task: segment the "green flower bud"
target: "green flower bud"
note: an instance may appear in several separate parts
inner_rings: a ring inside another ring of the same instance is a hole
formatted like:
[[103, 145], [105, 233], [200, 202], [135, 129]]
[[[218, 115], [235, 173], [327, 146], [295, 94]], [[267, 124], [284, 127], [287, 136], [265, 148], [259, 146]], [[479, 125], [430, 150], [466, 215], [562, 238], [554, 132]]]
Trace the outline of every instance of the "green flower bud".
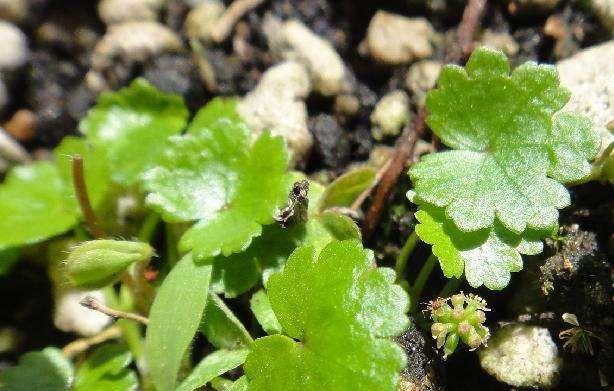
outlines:
[[92, 240], [80, 244], [72, 248], [68, 257], [65, 262], [66, 274], [71, 286], [88, 289], [97, 289], [116, 282], [128, 267], [135, 262], [147, 262], [153, 254], [153, 250], [147, 243], [139, 242], [112, 240]]
[[439, 298], [428, 305], [431, 312], [431, 317], [434, 322], [431, 327], [432, 336], [437, 340], [437, 348], [444, 348], [444, 358], [452, 354], [460, 341], [468, 345], [470, 349], [474, 349], [486, 343], [489, 337], [489, 331], [483, 324], [486, 320], [486, 316], [485, 311], [488, 311], [485, 301], [479, 297], [474, 295], [466, 295], [461, 292], [447, 299]]

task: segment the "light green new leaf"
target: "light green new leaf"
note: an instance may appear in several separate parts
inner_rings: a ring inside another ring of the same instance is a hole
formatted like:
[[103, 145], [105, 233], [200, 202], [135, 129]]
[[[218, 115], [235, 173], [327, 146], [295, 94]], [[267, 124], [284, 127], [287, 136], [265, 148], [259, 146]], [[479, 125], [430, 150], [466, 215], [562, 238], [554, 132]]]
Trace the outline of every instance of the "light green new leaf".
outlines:
[[267, 294], [264, 290], [260, 290], [252, 296], [250, 303], [250, 307], [258, 322], [266, 333], [270, 335], [275, 334], [279, 334], [282, 332], [282, 328], [278, 321], [272, 308]]
[[206, 308], [204, 318], [201, 324], [200, 329], [210, 343], [218, 349], [236, 349], [242, 347], [247, 347], [253, 340], [249, 333], [241, 322], [219, 296], [210, 293]]
[[66, 196], [66, 187], [57, 169], [53, 164], [46, 162], [38, 162], [30, 165], [18, 166], [11, 171], [4, 182], [0, 187], [0, 249], [35, 243], [65, 232], [77, 222], [77, 213], [72, 202], [67, 202]]
[[158, 290], [153, 304], [150, 311], [145, 343], [145, 356], [152, 379], [157, 391], [173, 391], [182, 360], [199, 326], [207, 302], [212, 266], [208, 264], [196, 264], [189, 253], [180, 260], [166, 277]]
[[[171, 138], [167, 153], [159, 166], [147, 172], [143, 178], [145, 187], [149, 192], [146, 202], [169, 222], [192, 221], [197, 220], [196, 224], [185, 233], [180, 242], [180, 248], [185, 251], [193, 251], [194, 258], [200, 260], [222, 254], [226, 256], [245, 250], [253, 239], [261, 234], [262, 226], [272, 222], [275, 211], [286, 201], [290, 177], [286, 172], [288, 160], [282, 139], [264, 132], [251, 146], [249, 131], [233, 110], [212, 124], [209, 105], [200, 111], [184, 136]], [[221, 105], [217, 100], [212, 105]]]
[[[372, 253], [363, 249], [359, 240], [332, 241], [317, 255], [312, 246], [299, 247], [291, 256], [283, 271], [270, 277], [266, 288], [273, 310], [286, 335], [274, 335], [255, 340], [244, 367], [250, 390], [366, 390], [395, 390], [399, 378], [398, 374], [405, 364], [405, 358], [401, 349], [390, 338], [403, 332], [408, 325], [407, 311], [408, 299], [404, 289], [394, 284], [395, 274], [391, 269], [374, 267]], [[331, 285], [331, 276], [334, 276], [335, 283]]]
[[31, 391], [35, 390], [56, 391], [69, 391], [74, 378], [72, 365], [69, 360], [64, 357], [58, 348], [49, 347], [40, 351], [30, 352], [23, 355], [20, 359], [19, 364], [15, 367], [9, 368], [0, 373], [0, 389], [8, 391]]
[[427, 205], [421, 205], [415, 216], [420, 223], [416, 226], [416, 232], [421, 240], [432, 245], [432, 252], [438, 258], [442, 271], [447, 278], [460, 278], [464, 271], [465, 277], [471, 286], [476, 288], [483, 285], [490, 289], [501, 289], [507, 286], [511, 277], [510, 273], [520, 271], [523, 264], [521, 254], [536, 254], [542, 251], [543, 244], [538, 240], [539, 233], [525, 232], [522, 237], [507, 230], [499, 225], [492, 228], [471, 232], [464, 232], [458, 229], [451, 220], [446, 218], [443, 209]]
[[319, 210], [323, 211], [328, 208], [333, 207], [349, 207], [363, 191], [370, 187], [375, 183], [376, 175], [376, 171], [370, 167], [363, 167], [348, 172], [335, 179], [331, 184], [327, 186], [325, 191], [320, 200]]
[[133, 185], [142, 173], [155, 165], [167, 146], [167, 137], [177, 134], [184, 128], [189, 114], [181, 97], [162, 93], [143, 79], [136, 79], [127, 87], [115, 92], [106, 92], [101, 95], [96, 105], [79, 124], [79, 129], [95, 147], [102, 148], [107, 154], [113, 179], [120, 184]]
[[175, 391], [191, 391], [203, 386], [215, 378], [235, 368], [244, 363], [246, 357], [249, 352], [249, 349], [240, 349], [236, 350], [218, 350], [208, 355], [194, 368], [190, 374]]
[[55, 161], [61, 177], [65, 184], [67, 191], [67, 197], [74, 205], [75, 210], [81, 213], [79, 208], [74, 190], [72, 171], [72, 160], [75, 155], [79, 155], [83, 158], [84, 170], [84, 177], [87, 189], [88, 196], [93, 207], [95, 208], [105, 199], [110, 187], [110, 173], [108, 163], [104, 151], [100, 148], [95, 148], [87, 143], [86, 139], [70, 136], [66, 136], [54, 151]]
[[508, 61], [503, 53], [490, 49], [483, 48], [475, 50], [464, 69], [451, 64], [443, 68], [438, 87], [427, 95], [428, 118], [427, 123], [446, 145], [457, 150], [427, 155], [409, 171], [419, 199], [446, 209], [446, 213], [463, 232], [492, 227], [496, 217], [508, 229], [520, 234], [526, 228], [545, 229], [554, 226], [558, 218], [558, 210], [570, 204], [569, 194], [561, 182], [577, 181], [591, 173], [588, 161], [596, 156], [599, 146], [599, 136], [590, 128], [590, 122], [582, 117], [567, 113], [555, 114], [569, 100], [569, 91], [560, 86], [555, 67], [528, 62], [520, 66], [510, 75]]
[[131, 370], [128, 367], [132, 361], [132, 356], [125, 346], [114, 344], [108, 344], [100, 347], [93, 352], [81, 366], [77, 372], [74, 391], [135, 391], [138, 387], [138, 380], [136, 374]]

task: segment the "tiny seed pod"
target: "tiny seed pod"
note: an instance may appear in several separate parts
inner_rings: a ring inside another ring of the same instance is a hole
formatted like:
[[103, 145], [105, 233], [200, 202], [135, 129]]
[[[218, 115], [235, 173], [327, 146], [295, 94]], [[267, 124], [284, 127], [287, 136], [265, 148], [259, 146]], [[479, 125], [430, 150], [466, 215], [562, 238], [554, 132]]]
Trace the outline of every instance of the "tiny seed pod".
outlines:
[[136, 262], [147, 262], [153, 254], [153, 250], [147, 243], [130, 241], [108, 240], [92, 240], [80, 244], [71, 249], [70, 253], [65, 263], [67, 277], [71, 285], [75, 287], [89, 289], [97, 289], [113, 283], [118, 280], [121, 275], [130, 265]]

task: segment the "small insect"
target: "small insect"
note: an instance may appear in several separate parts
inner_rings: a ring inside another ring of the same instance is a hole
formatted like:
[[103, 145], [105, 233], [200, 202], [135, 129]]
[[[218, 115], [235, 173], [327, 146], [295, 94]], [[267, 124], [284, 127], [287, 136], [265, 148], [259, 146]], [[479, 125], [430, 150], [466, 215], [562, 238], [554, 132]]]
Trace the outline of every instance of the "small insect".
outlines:
[[281, 226], [285, 228], [298, 223], [307, 221], [308, 217], [308, 208], [309, 202], [308, 198], [309, 184], [308, 180], [302, 180], [294, 183], [294, 184], [288, 196], [288, 204], [277, 213], [275, 219]]

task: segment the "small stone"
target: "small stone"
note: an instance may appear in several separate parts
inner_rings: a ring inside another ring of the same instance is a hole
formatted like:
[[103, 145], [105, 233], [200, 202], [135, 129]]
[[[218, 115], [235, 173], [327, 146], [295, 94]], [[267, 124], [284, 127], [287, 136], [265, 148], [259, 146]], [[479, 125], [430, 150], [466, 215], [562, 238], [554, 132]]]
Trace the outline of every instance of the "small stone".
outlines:
[[429, 60], [422, 60], [412, 65], [409, 69], [405, 77], [405, 83], [406, 87], [413, 95], [414, 102], [422, 106], [425, 103], [426, 93], [436, 85], [442, 66], [441, 62]]
[[409, 99], [406, 93], [401, 90], [396, 90], [387, 94], [379, 101], [370, 117], [373, 126], [371, 130], [372, 135], [375, 140], [381, 140], [388, 136], [395, 136], [399, 134], [403, 126], [407, 124], [410, 120]]
[[482, 34], [480, 41], [478, 46], [485, 46], [503, 51], [508, 57], [512, 57], [516, 55], [520, 49], [518, 44], [511, 35], [505, 32], [495, 32], [487, 28]]
[[90, 296], [103, 303], [105, 302], [104, 293], [102, 290], [89, 291], [73, 290], [61, 290], [56, 293], [54, 315], [54, 325], [59, 329], [65, 332], [74, 332], [83, 336], [89, 336], [97, 334], [109, 324], [111, 320], [110, 317], [99, 312], [85, 308], [79, 302], [87, 296]]
[[14, 22], [20, 22], [24, 20], [28, 15], [29, 9], [29, 5], [27, 0], [0, 0], [0, 19], [9, 21]]
[[432, 55], [433, 51], [432, 41], [434, 34], [433, 26], [424, 18], [411, 18], [382, 11], [378, 11], [370, 22], [367, 33], [366, 40], [367, 49], [373, 58], [379, 62], [392, 65], [406, 63], [416, 60], [428, 58]]
[[26, 142], [30, 141], [35, 137], [36, 117], [32, 111], [25, 109], [21, 109], [16, 111], [10, 119], [3, 126], [8, 133], [17, 140], [21, 142]]
[[612, 34], [614, 34], [614, 0], [593, 0], [589, 2], [589, 3], [595, 13], [605, 28]]
[[557, 384], [562, 364], [562, 361], [558, 354], [557, 346], [553, 340], [548, 329], [540, 327], [521, 324], [513, 324], [497, 330], [489, 340], [488, 346], [479, 351], [479, 357], [482, 368], [500, 381], [515, 387], [553, 388]]
[[570, 111], [587, 116], [592, 120], [594, 128], [602, 136], [601, 153], [614, 139], [614, 135], [607, 128], [607, 124], [614, 119], [614, 71], [614, 40], [583, 50], [572, 57], [557, 63], [557, 67], [562, 85], [571, 90], [572, 94], [571, 99], [563, 109], [565, 111]]
[[250, 92], [239, 102], [238, 110], [252, 131], [255, 137], [266, 130], [285, 139], [291, 155], [291, 166], [304, 166], [311, 150], [313, 143], [313, 137], [307, 126], [307, 109], [304, 99], [311, 90], [310, 80], [304, 66], [295, 62], [287, 61], [269, 68], [264, 74], [255, 89]]
[[3, 42], [0, 46], [0, 70], [13, 70], [23, 65], [27, 62], [29, 53], [26, 35], [16, 26], [12, 23], [0, 21], [0, 42]]
[[352, 117], [356, 115], [360, 109], [360, 102], [358, 98], [354, 95], [347, 94], [343, 94], [336, 97], [334, 103], [334, 112], [338, 115], [346, 117]]
[[202, 104], [205, 98], [198, 72], [190, 56], [183, 54], [164, 54], [154, 58], [152, 62], [147, 63], [144, 67], [143, 77], [152, 83], [155, 87], [163, 92], [177, 94], [182, 96], [190, 109], [197, 110]]
[[212, 42], [212, 37], [211, 32], [213, 27], [225, 10], [224, 4], [218, 0], [205, 0], [189, 12], [184, 23], [184, 31], [189, 38], [202, 40], [204, 42]]
[[127, 61], [138, 62], [142, 62], [152, 57], [163, 53], [176, 52], [182, 48], [182, 43], [177, 34], [162, 24], [155, 22], [126, 22], [124, 23], [114, 24], [109, 27], [107, 32], [94, 48], [91, 58], [92, 68], [97, 71], [103, 70], [111, 66], [118, 56]]
[[134, 21], [153, 21], [157, 20], [160, 10], [167, 0], [101, 0], [98, 4], [98, 12], [101, 20], [108, 25], [125, 22]]
[[395, 148], [390, 146], [384, 145], [375, 145], [372, 149], [367, 164], [379, 170], [381, 168], [391, 159], [394, 152]]
[[348, 136], [340, 126], [334, 116], [326, 114], [320, 114], [309, 120], [309, 127], [315, 139], [315, 150], [321, 161], [324, 165], [330, 168], [339, 168], [347, 162], [350, 152], [350, 148]]
[[297, 20], [290, 20], [283, 23], [274, 17], [268, 15], [265, 19], [263, 29], [269, 41], [269, 45], [274, 57], [281, 59], [295, 61], [305, 66], [312, 80], [314, 90], [325, 96], [332, 96], [341, 93], [344, 87], [345, 66], [340, 56], [335, 50], [331, 43], [313, 32], [301, 22]]

